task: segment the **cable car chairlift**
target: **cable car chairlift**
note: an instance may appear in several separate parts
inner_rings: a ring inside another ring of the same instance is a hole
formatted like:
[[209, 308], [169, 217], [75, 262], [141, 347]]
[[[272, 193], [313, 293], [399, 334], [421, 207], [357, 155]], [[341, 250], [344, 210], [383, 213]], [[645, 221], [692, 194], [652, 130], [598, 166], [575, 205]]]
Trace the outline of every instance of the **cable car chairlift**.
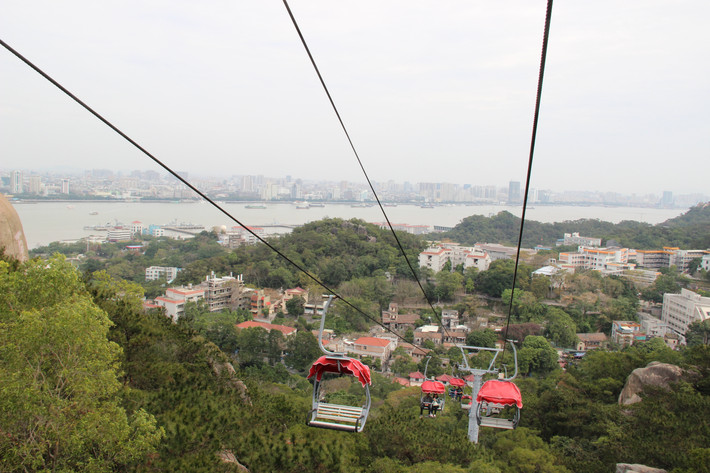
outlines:
[[431, 356], [428, 356], [426, 361], [424, 376], [425, 380], [421, 386], [420, 405], [426, 405], [425, 407], [429, 407], [425, 401], [426, 395], [437, 395], [438, 404], [437, 411], [443, 412], [445, 406], [446, 396], [446, 388], [444, 383], [427, 377], [428, 366]]
[[[370, 368], [358, 360], [349, 357], [344, 353], [337, 353], [329, 351], [323, 346], [322, 339], [326, 314], [334, 296], [330, 295], [324, 305], [321, 319], [319, 335], [319, 347], [324, 354], [311, 366], [307, 379], [314, 377], [312, 404], [307, 425], [313, 427], [352, 432], [361, 432], [365, 425], [371, 405], [371, 400], [369, 388], [371, 384]], [[361, 406], [352, 406], [328, 403], [321, 400], [321, 393], [323, 377], [327, 373], [332, 373], [341, 376], [353, 376], [361, 383], [365, 391], [365, 403]]]
[[[506, 378], [507, 372], [501, 372], [495, 365], [498, 354], [504, 350], [496, 348], [465, 346], [459, 345], [463, 356], [464, 366], [459, 366], [459, 370], [468, 371], [472, 375], [466, 379], [472, 385], [476, 408], [472, 410], [472, 404], [465, 406], [462, 401], [462, 408], [469, 409], [469, 439], [476, 443], [478, 439], [478, 430], [479, 426], [507, 429], [515, 429], [520, 421], [520, 409], [522, 409], [522, 397], [519, 389], [512, 381], [517, 375], [518, 370], [517, 363], [517, 353], [516, 348], [512, 340], [508, 340], [512, 347], [515, 366], [515, 370], [512, 376]], [[487, 369], [477, 369], [469, 367], [467, 354], [464, 349], [495, 352]], [[487, 374], [497, 374], [499, 378], [482, 383], [483, 376]], [[507, 415], [512, 408], [512, 416]]]

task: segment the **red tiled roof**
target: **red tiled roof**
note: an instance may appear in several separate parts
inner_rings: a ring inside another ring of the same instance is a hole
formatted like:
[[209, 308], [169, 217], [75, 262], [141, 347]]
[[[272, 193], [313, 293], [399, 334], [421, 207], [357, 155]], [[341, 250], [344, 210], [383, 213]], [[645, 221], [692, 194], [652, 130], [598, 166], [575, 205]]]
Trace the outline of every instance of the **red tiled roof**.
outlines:
[[358, 345], [364, 345], [384, 347], [388, 346], [391, 342], [390, 340], [373, 337], [359, 337], [354, 343]]
[[415, 372], [413, 372], [409, 373], [409, 378], [419, 379], [423, 379], [425, 378], [423, 374], [421, 372], [417, 371]]
[[408, 379], [399, 377], [395, 377], [393, 381], [403, 386], [410, 386], [410, 383]]
[[285, 335], [288, 335], [296, 331], [296, 328], [275, 324], [271, 324], [263, 322], [251, 321], [246, 321], [235, 326], [240, 329], [248, 328], [252, 328], [259, 327], [269, 331], [273, 329], [277, 330], [281, 332]]

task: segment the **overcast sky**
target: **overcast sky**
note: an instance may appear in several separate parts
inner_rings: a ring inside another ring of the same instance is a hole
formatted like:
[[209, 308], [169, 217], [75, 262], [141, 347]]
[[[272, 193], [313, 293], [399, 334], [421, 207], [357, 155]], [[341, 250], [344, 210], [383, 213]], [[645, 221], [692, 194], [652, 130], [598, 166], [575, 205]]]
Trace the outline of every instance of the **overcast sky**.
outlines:
[[[362, 181], [361, 172], [281, 0], [50, 1], [0, 0], [0, 37], [174, 169], [197, 175], [263, 174], [267, 176]], [[546, 5], [544, 0], [467, 1], [291, 0], [291, 7], [371, 179], [377, 181], [444, 182], [506, 185], [509, 180], [525, 181]], [[616, 191], [624, 193], [710, 193], [707, 182], [710, 169], [710, 3], [706, 0], [558, 0], [554, 7], [531, 187], [547, 189]], [[0, 168], [157, 169], [148, 159], [4, 49], [0, 47]]]

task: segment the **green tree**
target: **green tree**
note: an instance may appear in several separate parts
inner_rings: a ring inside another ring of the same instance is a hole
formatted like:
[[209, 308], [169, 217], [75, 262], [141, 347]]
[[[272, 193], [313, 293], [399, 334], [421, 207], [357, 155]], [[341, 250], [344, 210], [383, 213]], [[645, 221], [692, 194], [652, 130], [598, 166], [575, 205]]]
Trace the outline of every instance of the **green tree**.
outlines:
[[286, 346], [285, 364], [289, 367], [301, 371], [303, 371], [310, 367], [311, 364], [317, 360], [321, 353], [318, 345], [318, 341], [314, 335], [308, 331], [299, 331], [287, 339]]
[[544, 337], [531, 335], [525, 338], [522, 348], [518, 352], [518, 361], [520, 372], [527, 374], [532, 374], [545, 375], [554, 370], [558, 367], [557, 361], [558, 357], [557, 352]]
[[448, 301], [453, 299], [455, 292], [462, 287], [463, 279], [464, 278], [459, 272], [451, 272], [441, 271], [435, 275], [436, 282], [435, 295], [439, 300]]
[[418, 370], [418, 366], [409, 356], [405, 355], [401, 355], [396, 357], [391, 366], [391, 369], [396, 375], [400, 376], [407, 377], [410, 373]]
[[467, 336], [466, 340], [466, 344], [470, 346], [486, 347], [490, 348], [494, 348], [498, 338], [498, 336], [493, 329], [487, 328], [488, 329], [474, 331], [470, 332]]
[[121, 405], [121, 385], [117, 378], [120, 347], [106, 338], [111, 324], [105, 312], [94, 304], [74, 268], [59, 255], [46, 262], [33, 260], [21, 265], [17, 271], [11, 271], [7, 263], [0, 261], [0, 384], [2, 391], [0, 398], [0, 423], [3, 432], [0, 436], [0, 468], [4, 471], [112, 471], [128, 467], [142, 460], [155, 449], [163, 435], [154, 418], [141, 409], [130, 414]]
[[703, 345], [710, 345], [710, 318], [703, 321], [697, 321], [690, 324], [685, 334], [688, 346]]
[[659, 303], [663, 302], [663, 295], [666, 293], [680, 293], [681, 289], [677, 276], [663, 274], [658, 276], [652, 285], [641, 291], [641, 297], [645, 300]]
[[304, 309], [304, 302], [303, 298], [297, 296], [287, 300], [285, 304], [287, 312], [291, 317], [297, 318], [304, 314], [305, 310]]
[[237, 338], [238, 350], [238, 356], [240, 364], [245, 366], [263, 363], [264, 358], [268, 350], [269, 345], [268, 332], [264, 329], [260, 327], [250, 327], [240, 330]]
[[547, 337], [558, 347], [572, 347], [576, 346], [577, 340], [576, 334], [577, 330], [576, 326], [573, 320], [567, 313], [560, 309], [555, 307], [548, 307], [546, 314], [547, 321], [546, 333]]
[[[515, 264], [514, 260], [506, 259], [500, 259], [494, 261], [490, 264], [489, 269], [478, 273], [475, 282], [478, 290], [493, 297], [501, 297], [504, 290], [512, 287]], [[516, 289], [518, 285], [524, 289], [529, 282], [531, 272], [531, 268], [524, 264], [519, 264]]]

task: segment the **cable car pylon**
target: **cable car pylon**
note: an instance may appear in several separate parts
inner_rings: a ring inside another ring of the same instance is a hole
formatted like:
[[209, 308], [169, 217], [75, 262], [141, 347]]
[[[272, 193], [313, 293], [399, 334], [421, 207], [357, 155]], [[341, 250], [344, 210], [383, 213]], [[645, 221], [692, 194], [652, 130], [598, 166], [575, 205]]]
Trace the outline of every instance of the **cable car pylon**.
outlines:
[[[495, 348], [459, 345], [462, 353], [464, 366], [458, 366], [459, 370], [468, 372], [473, 375], [473, 381], [467, 380], [467, 384], [472, 388], [472, 402], [469, 407], [468, 438], [473, 443], [478, 443], [479, 427], [484, 426], [508, 429], [513, 429], [517, 426], [522, 406], [520, 392], [517, 387], [512, 381], [517, 375], [518, 370], [517, 361], [517, 352], [513, 340], [508, 340], [511, 344], [513, 351], [515, 370], [511, 377], [505, 378], [505, 373], [501, 373], [495, 365], [498, 354], [505, 350], [501, 348]], [[487, 369], [473, 368], [469, 366], [468, 357], [470, 351], [480, 352], [487, 351], [495, 353]], [[492, 415], [500, 412], [505, 406], [515, 406], [515, 413], [512, 419], [499, 418]], [[499, 376], [499, 380], [490, 380], [483, 384], [483, 377], [488, 374], [494, 374]]]

